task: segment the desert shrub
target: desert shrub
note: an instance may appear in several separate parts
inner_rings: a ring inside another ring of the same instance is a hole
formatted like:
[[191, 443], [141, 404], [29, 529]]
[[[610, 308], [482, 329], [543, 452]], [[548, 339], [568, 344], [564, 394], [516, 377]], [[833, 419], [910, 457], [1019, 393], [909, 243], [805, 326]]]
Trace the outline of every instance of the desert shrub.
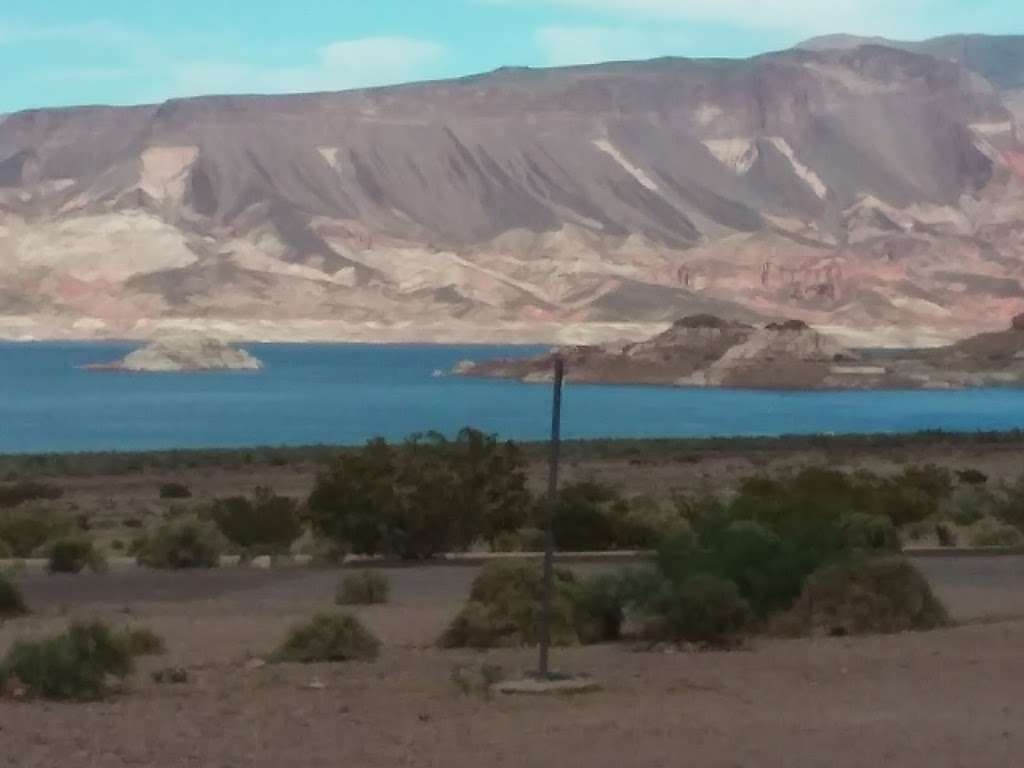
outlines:
[[78, 574], [88, 566], [95, 573], [105, 572], [107, 565], [106, 560], [90, 539], [80, 536], [74, 536], [57, 539], [48, 546], [48, 569], [50, 573]]
[[958, 543], [958, 538], [956, 532], [949, 526], [943, 523], [939, 523], [934, 526], [935, 534], [940, 547], [947, 548], [957, 547]]
[[624, 514], [620, 507], [613, 510], [619, 513], [614, 516], [616, 546], [619, 548], [644, 550], [655, 549], [663, 539], [689, 530], [689, 523], [680, 512], [678, 506], [664, 503], [653, 496], [642, 494], [630, 500]]
[[61, 498], [64, 491], [60, 488], [49, 484], [33, 481], [21, 481], [13, 483], [0, 483], [0, 509], [12, 508], [30, 501], [45, 500], [55, 500]]
[[899, 474], [889, 477], [880, 477], [868, 472], [847, 473], [823, 467], [807, 467], [790, 477], [770, 478], [761, 475], [741, 482], [739, 497], [730, 505], [739, 517], [745, 516], [746, 507], [757, 507], [759, 521], [776, 530], [788, 521], [806, 529], [808, 521], [816, 517], [830, 522], [855, 513], [889, 516], [895, 525], [902, 526], [923, 520], [937, 513], [952, 494], [953, 486], [949, 470], [928, 465], [907, 467]]
[[[556, 547], [562, 551], [601, 551], [612, 549], [617, 544], [615, 517], [622, 517], [628, 509], [616, 490], [609, 485], [588, 481], [564, 485], [559, 491], [553, 512], [552, 525]], [[540, 507], [549, 503], [544, 499]], [[541, 512], [537, 518], [544, 517]]]
[[848, 635], [874, 633], [894, 633], [911, 630], [927, 630], [948, 624], [948, 615], [926, 580], [905, 558], [893, 557], [857, 559], [828, 567], [808, 578], [802, 594], [791, 615], [800, 631], [807, 634]]
[[4, 574], [0, 571], [0, 619], [7, 619], [19, 617], [28, 613], [27, 607], [20, 591], [14, 583]]
[[189, 679], [188, 670], [182, 667], [170, 667], [157, 670], [151, 673], [151, 677], [154, 682], [159, 685], [182, 685], [187, 683]]
[[379, 654], [380, 642], [352, 615], [346, 613], [318, 614], [307, 622], [294, 626], [290, 631], [287, 638], [273, 656], [273, 661], [281, 663], [299, 663], [338, 662], [376, 659]]
[[748, 627], [752, 616], [749, 604], [741, 596], [737, 585], [730, 580], [708, 573], [694, 573], [678, 583], [651, 573], [640, 576], [642, 586], [638, 589], [634, 580], [634, 596], [639, 598], [632, 604], [638, 611], [643, 622], [643, 635], [649, 639], [677, 642], [683, 641], [720, 646], [728, 646]]
[[516, 531], [503, 533], [496, 537], [493, 546], [493, 552], [542, 552], [545, 548], [545, 532], [538, 528], [522, 528]]
[[155, 632], [147, 628], [127, 628], [120, 633], [121, 639], [133, 657], [162, 655], [166, 650], [164, 640]]
[[1013, 526], [1002, 524], [1000, 525], [986, 525], [973, 532], [970, 539], [971, 547], [1016, 547], [1024, 543], [1024, 535], [1020, 530]]
[[985, 473], [973, 468], [968, 468], [956, 472], [958, 480], [965, 485], [974, 486], [983, 485], [988, 482], [988, 477]]
[[478, 665], [457, 665], [452, 668], [449, 677], [452, 684], [463, 694], [468, 696], [477, 695], [487, 699], [491, 697], [492, 687], [505, 679], [505, 671], [501, 666], [487, 663], [482, 663]]
[[307, 504], [310, 523], [315, 533], [347, 547], [357, 554], [387, 554], [409, 559], [424, 559], [448, 550], [464, 550], [481, 537], [493, 545], [500, 534], [523, 527], [531, 504], [525, 484], [524, 460], [518, 447], [511, 443], [500, 444], [495, 438], [473, 430], [463, 430], [453, 442], [439, 435], [415, 436], [397, 447], [378, 438], [359, 450], [344, 453], [330, 471], [321, 474]]
[[995, 516], [1003, 522], [1024, 531], [1024, 476], [1013, 482], [1004, 486], [1002, 495], [993, 511]]
[[[468, 602], [451, 623], [439, 642], [444, 647], [473, 647], [477, 648], [508, 647], [537, 644], [540, 638], [543, 589], [543, 574], [539, 564], [527, 562], [493, 562], [486, 564], [474, 581]], [[618, 634], [620, 621], [615, 619], [617, 595], [609, 582], [579, 582], [571, 571], [555, 568], [551, 604], [551, 640], [554, 645], [568, 645], [612, 639]]]
[[899, 475], [888, 480], [882, 485], [884, 510], [898, 527], [924, 520], [940, 511], [941, 505], [950, 498], [953, 490], [952, 478], [949, 470], [932, 465], [906, 467]]
[[884, 515], [873, 515], [865, 513], [854, 513], [844, 518], [842, 525], [847, 546], [852, 550], [883, 552], [895, 552], [901, 549], [898, 531], [890, 518]]
[[582, 580], [575, 596], [574, 620], [580, 644], [592, 644], [617, 640], [621, 635], [624, 618], [624, 608], [621, 581], [617, 576], [603, 575]]
[[206, 568], [217, 567], [222, 550], [221, 538], [216, 528], [210, 523], [194, 518], [182, 518], [162, 523], [147, 535], [136, 542], [136, 556], [139, 564], [153, 568], [173, 569]]
[[70, 529], [68, 522], [49, 509], [31, 506], [0, 512], [0, 538], [10, 549], [15, 557], [22, 558], [30, 557], [51, 539]]
[[252, 554], [275, 554], [287, 550], [302, 533], [302, 522], [296, 500], [277, 495], [267, 488], [258, 488], [251, 499], [244, 497], [232, 497], [215, 500], [212, 509], [212, 517], [219, 529], [231, 543]]
[[340, 584], [336, 597], [336, 603], [343, 605], [368, 605], [387, 603], [390, 595], [391, 583], [389, 578], [386, 574], [370, 571], [359, 571], [345, 576]]
[[179, 482], [170, 482], [162, 485], [159, 490], [159, 497], [162, 499], [187, 499], [192, 497], [192, 492], [188, 486]]
[[110, 677], [125, 678], [133, 669], [132, 655], [123, 639], [102, 622], [73, 622], [64, 633], [33, 641], [19, 641], [14, 644], [0, 663], [0, 682], [12, 679], [25, 688], [28, 695], [48, 699], [86, 701], [101, 699], [111, 692], [108, 681]]
[[950, 519], [958, 525], [966, 527], [974, 524], [996, 511], [999, 505], [998, 500], [992, 492], [982, 487], [971, 486], [959, 490], [952, 498]]

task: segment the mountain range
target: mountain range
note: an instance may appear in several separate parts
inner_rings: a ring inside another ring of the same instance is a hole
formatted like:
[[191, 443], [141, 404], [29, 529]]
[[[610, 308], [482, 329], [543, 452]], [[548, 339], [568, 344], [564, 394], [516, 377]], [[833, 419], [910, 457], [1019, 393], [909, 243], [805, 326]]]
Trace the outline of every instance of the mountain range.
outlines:
[[934, 345], [1007, 325], [1024, 303], [1024, 37], [959, 36], [912, 43], [834, 35], [746, 60], [672, 58], [558, 69], [509, 68], [463, 79], [348, 92], [282, 96], [210, 96], [142, 106], [45, 109], [0, 116], [0, 338], [144, 338], [192, 331], [253, 340], [494, 341], [584, 343], [648, 338], [684, 315], [708, 313], [746, 323], [799, 319], [855, 347]]

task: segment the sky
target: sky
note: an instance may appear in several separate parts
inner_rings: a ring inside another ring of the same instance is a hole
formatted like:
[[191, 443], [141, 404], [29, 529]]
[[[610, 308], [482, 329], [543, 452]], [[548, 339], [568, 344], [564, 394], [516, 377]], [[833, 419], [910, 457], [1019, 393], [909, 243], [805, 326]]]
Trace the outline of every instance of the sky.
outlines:
[[278, 93], [342, 89], [466, 75], [506, 66], [552, 66], [665, 56], [746, 56], [787, 47], [816, 34], [841, 32], [915, 39], [956, 32], [1024, 34], [1024, 14], [1015, 0], [365, 0], [0, 0], [0, 114], [31, 108], [85, 104], [125, 104], [159, 102], [169, 98], [218, 93]]

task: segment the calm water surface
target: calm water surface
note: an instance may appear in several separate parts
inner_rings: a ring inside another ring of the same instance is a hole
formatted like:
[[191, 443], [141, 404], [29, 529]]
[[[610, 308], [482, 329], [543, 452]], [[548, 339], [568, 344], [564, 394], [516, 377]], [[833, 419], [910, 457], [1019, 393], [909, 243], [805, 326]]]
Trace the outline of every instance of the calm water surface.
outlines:
[[[168, 374], [88, 373], [77, 368], [83, 364], [119, 359], [134, 345], [110, 343], [0, 343], [0, 453], [335, 443], [358, 443], [378, 434], [395, 440], [414, 432], [430, 430], [452, 433], [467, 424], [515, 439], [540, 439], [549, 429], [550, 388], [503, 381], [481, 381], [434, 376], [435, 371], [447, 371], [460, 360], [536, 354], [538, 347], [382, 345], [251, 345], [247, 348], [266, 363], [265, 371], [254, 373]], [[792, 393], [569, 385], [565, 396], [564, 431], [566, 438], [740, 435], [834, 432], [901, 432], [935, 428], [970, 431], [1024, 428], [1024, 390], [976, 390], [964, 392], [860, 392]]]

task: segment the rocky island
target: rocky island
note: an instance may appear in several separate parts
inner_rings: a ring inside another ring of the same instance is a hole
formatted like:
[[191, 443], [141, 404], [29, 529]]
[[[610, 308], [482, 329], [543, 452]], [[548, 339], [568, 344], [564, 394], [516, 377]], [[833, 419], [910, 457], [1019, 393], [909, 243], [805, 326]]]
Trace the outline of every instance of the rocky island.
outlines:
[[644, 342], [561, 348], [534, 358], [460, 363], [453, 372], [461, 376], [516, 379], [526, 382], [551, 381], [553, 356], [560, 353], [566, 361], [567, 380], [585, 383], [760, 389], [949, 389], [1002, 386], [1024, 386], [1024, 315], [1016, 317], [1009, 330], [978, 335], [948, 346], [918, 349], [849, 349], [834, 338], [796, 320], [757, 326], [709, 315], [694, 315], [675, 322], [668, 330]]
[[217, 339], [207, 338], [182, 337], [156, 341], [129, 354], [120, 361], [86, 366], [87, 371], [154, 372], [168, 373], [177, 372], [226, 371], [260, 370], [263, 366], [262, 362], [244, 350]]

